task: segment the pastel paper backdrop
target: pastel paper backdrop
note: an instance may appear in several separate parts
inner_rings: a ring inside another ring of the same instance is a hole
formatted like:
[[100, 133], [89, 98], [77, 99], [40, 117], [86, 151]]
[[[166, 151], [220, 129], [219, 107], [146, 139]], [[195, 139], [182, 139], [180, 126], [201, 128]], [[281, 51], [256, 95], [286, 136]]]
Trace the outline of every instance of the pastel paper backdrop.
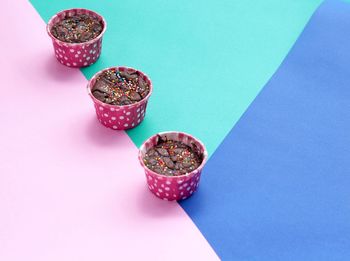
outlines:
[[[86, 90], [87, 81], [79, 70], [63, 66], [55, 58], [51, 41], [45, 32], [45, 23], [29, 3], [23, 0], [11, 1], [1, 2], [2, 13], [0, 21], [3, 26], [11, 21], [11, 26], [4, 26], [2, 32], [6, 37], [1, 40], [2, 58], [1, 67], [0, 126], [0, 261], [14, 261], [33, 260], [37, 261], [142, 260], [182, 260], [186, 259], [199, 260], [218, 260], [217, 256], [190, 219], [176, 202], [169, 203], [156, 198], [148, 191], [144, 173], [138, 161], [138, 150], [124, 131], [117, 132], [106, 128], [100, 124], [96, 118], [93, 104]], [[26, 26], [31, 30], [24, 30]]]
[[[11, 37], [1, 43], [3, 49], [9, 51], [4, 55], [2, 75], [10, 76], [2, 87], [21, 86], [17, 104], [2, 96], [1, 113], [2, 120], [0, 177], [2, 214], [0, 218], [0, 251], [0, 260], [22, 260], [34, 255], [37, 260], [87, 260], [124, 258], [185, 259], [212, 260], [218, 258], [194, 225], [176, 203], [170, 205], [153, 197], [146, 189], [142, 170], [136, 161], [137, 150], [124, 134], [105, 129], [94, 120], [93, 109], [84, 91], [75, 87], [87, 82], [79, 74], [54, 63], [47, 36], [43, 34], [45, 25], [25, 1], [6, 1], [2, 2], [4, 24], [17, 14], [20, 5], [24, 19], [33, 29], [25, 43], [18, 33], [23, 27], [23, 21], [15, 20], [7, 32]], [[198, 194], [181, 204], [220, 256], [226, 260], [348, 260], [348, 210], [347, 193], [348, 181], [344, 173], [348, 173], [345, 131], [349, 128], [346, 103], [340, 102], [337, 107], [317, 107], [323, 114], [307, 123], [323, 134], [313, 144], [298, 138], [310, 135], [299, 120], [308, 117], [312, 110], [302, 110], [301, 118], [289, 113], [295, 107], [283, 74], [278, 81], [279, 71], [218, 149], [204, 174]], [[105, 16], [109, 25], [104, 42], [101, 59], [92, 66], [82, 70], [88, 79], [100, 69], [114, 65], [128, 65], [142, 70], [152, 78], [155, 88], [145, 120], [138, 128], [127, 132], [137, 146], [150, 135], [162, 130], [177, 129], [188, 132], [202, 139], [212, 153], [239, 119], [284, 58], [320, 1], [283, 1], [271, 0], [262, 2], [224, 1], [220, 5], [213, 1], [201, 2], [126, 1], [122, 2], [75, 1], [30, 1], [46, 21], [59, 10], [77, 6], [93, 9]], [[305, 31], [313, 47], [287, 59], [281, 71], [305, 72], [292, 82], [298, 85], [306, 80], [315, 86], [320, 83], [313, 78], [324, 64], [328, 65], [320, 85], [327, 86], [329, 75], [342, 79], [348, 57], [338, 60], [338, 50], [346, 54], [346, 36], [348, 6], [337, 1], [328, 1], [318, 12], [310, 26], [318, 30]], [[323, 88], [319, 94], [312, 88], [300, 89], [293, 98], [321, 105], [323, 94], [336, 101], [342, 96], [347, 97], [342, 88], [334, 94]], [[293, 168], [281, 169], [286, 160], [290, 161], [300, 152], [312, 154]], [[181, 251], [174, 252], [172, 246], [185, 238], [191, 242]], [[285, 154], [277, 152], [296, 140], [299, 147]], [[301, 66], [309, 50], [318, 62]], [[333, 27], [341, 29], [334, 31], [334, 42], [318, 32], [332, 32]], [[273, 130], [291, 125], [290, 134]], [[312, 163], [313, 174], [305, 177], [300, 174], [308, 170]], [[269, 152], [275, 155], [273, 165], [267, 164]], [[313, 48], [315, 43], [325, 42], [326, 48]], [[276, 93], [270, 91], [272, 83], [279, 86]], [[327, 128], [330, 119], [329, 114], [337, 124]], [[40, 86], [46, 87], [39, 92], [32, 91]], [[334, 162], [336, 167], [323, 168]], [[107, 162], [113, 162], [113, 172]], [[280, 117], [286, 120], [282, 127]]]
[[175, 1], [152, 0], [104, 1], [88, 0], [52, 1], [30, 0], [46, 22], [55, 13], [65, 8], [80, 7], [92, 9], [104, 16], [109, 26], [104, 37], [102, 55], [96, 64], [82, 70], [85, 76], [89, 78], [102, 68], [118, 65], [126, 65], [143, 71], [151, 78], [154, 86], [154, 92], [151, 98], [146, 119], [138, 128], [128, 131], [128, 134], [136, 145], [140, 146], [144, 140], [159, 131], [178, 130], [192, 134], [202, 140], [206, 145], [211, 155], [254, 98], [278, 67], [321, 0], [297, 0], [234, 1], [230, 0], [218, 1], [183, 0]]
[[222, 259], [227, 260], [272, 260], [293, 261], [297, 260], [320, 261], [350, 260], [350, 83], [350, 3], [329, 0], [324, 2], [314, 15], [290, 52], [280, 67], [212, 156], [202, 174], [203, 181], [197, 195], [181, 203], [181, 204]]

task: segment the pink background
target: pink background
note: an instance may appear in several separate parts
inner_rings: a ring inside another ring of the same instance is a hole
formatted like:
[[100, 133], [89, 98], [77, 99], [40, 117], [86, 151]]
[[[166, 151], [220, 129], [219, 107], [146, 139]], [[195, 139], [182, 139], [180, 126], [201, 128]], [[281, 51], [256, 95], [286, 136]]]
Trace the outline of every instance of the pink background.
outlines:
[[[217, 260], [217, 256], [190, 219], [176, 202], [166, 202], [158, 199], [149, 192], [145, 182], [144, 173], [137, 159], [137, 148], [123, 131], [113, 131], [104, 127], [97, 121], [91, 100], [87, 94], [86, 87], [87, 81], [79, 70], [62, 66], [55, 60], [51, 41], [45, 32], [45, 24], [30, 4], [23, 0], [14, 1], [6, 0], [1, 2], [2, 9], [1, 24], [6, 25], [11, 21], [11, 26], [3, 26], [0, 45], [2, 52], [1, 62], [0, 129], [0, 260], [126, 260]], [[24, 25], [30, 29], [24, 30]]]

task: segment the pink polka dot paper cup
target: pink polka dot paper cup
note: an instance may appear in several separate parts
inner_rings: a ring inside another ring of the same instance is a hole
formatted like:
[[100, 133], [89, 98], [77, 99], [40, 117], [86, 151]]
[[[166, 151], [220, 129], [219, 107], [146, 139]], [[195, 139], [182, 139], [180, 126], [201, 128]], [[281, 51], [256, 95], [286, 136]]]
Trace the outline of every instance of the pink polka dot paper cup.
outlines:
[[[51, 39], [52, 39], [55, 55], [58, 61], [62, 64], [71, 67], [83, 67], [88, 66], [96, 62], [99, 57], [101, 53], [102, 43], [102, 37], [106, 30], [107, 26], [106, 22], [104, 18], [98, 14], [90, 10], [84, 9], [75, 8], [75, 9], [64, 10], [58, 13], [52, 17], [49, 21], [47, 25], [47, 32]], [[57, 23], [68, 17], [73, 16], [78, 14], [86, 14], [92, 17], [96, 18], [102, 23], [103, 27], [102, 32], [95, 38], [89, 41], [81, 43], [68, 43], [60, 40], [55, 37], [51, 32], [52, 27]]]
[[[105, 126], [114, 130], [124, 130], [136, 127], [138, 125], [142, 122], [145, 116], [148, 100], [152, 93], [153, 88], [152, 83], [149, 77], [142, 72], [133, 68], [120, 66], [118, 67], [110, 67], [102, 70], [95, 74], [90, 80], [87, 87], [89, 95], [93, 101], [97, 116], [100, 123]], [[139, 101], [135, 103], [127, 105], [112, 105], [104, 103], [93, 96], [92, 89], [99, 75], [106, 71], [111, 69], [115, 69], [119, 71], [126, 71], [132, 73], [137, 71], [144, 81], [148, 84], [150, 88], [149, 92], [146, 97]]]
[[[191, 135], [181, 132], [173, 131], [168, 132], [164, 132], [154, 135], [144, 142], [140, 148], [138, 156], [141, 165], [144, 169], [148, 186], [151, 192], [160, 199], [171, 201], [176, 200], [183, 200], [191, 196], [197, 189], [199, 185], [202, 170], [208, 157], [207, 151], [203, 143]], [[196, 147], [202, 156], [203, 160], [199, 167], [191, 172], [184, 175], [176, 176], [167, 176], [159, 174], [151, 170], [145, 165], [143, 160], [146, 152], [157, 144], [160, 139], [166, 140], [166, 139], [170, 140], [181, 141], [192, 148]]]

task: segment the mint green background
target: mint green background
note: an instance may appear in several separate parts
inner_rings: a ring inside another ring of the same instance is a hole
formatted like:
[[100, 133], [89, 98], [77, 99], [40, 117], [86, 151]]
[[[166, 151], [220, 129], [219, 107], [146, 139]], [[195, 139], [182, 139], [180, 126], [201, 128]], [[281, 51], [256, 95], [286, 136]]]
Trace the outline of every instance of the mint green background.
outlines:
[[181, 130], [192, 134], [201, 139], [206, 145], [210, 154], [215, 150], [283, 60], [321, 0], [312, 0], [218, 1], [176, 0], [136, 1], [76, 0], [66, 1], [56, 0], [52, 1], [30, 0], [45, 21], [60, 10], [75, 7], [82, 7], [94, 10], [104, 16], [109, 24], [103, 41], [103, 52], [96, 64], [81, 70], [88, 79], [96, 72], [108, 66], [125, 65], [140, 69], [150, 76], [154, 85], [154, 91], [149, 103], [145, 120], [142, 124], [127, 133], [137, 146], [154, 133], [167, 130]]

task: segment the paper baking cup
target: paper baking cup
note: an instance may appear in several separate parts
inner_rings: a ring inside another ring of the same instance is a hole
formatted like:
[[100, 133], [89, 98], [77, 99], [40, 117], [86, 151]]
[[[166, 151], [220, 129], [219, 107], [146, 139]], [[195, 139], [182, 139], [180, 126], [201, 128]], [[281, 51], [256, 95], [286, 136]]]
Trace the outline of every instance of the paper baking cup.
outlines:
[[[182, 132], [172, 131], [168, 132], [164, 132], [154, 135], [144, 142], [140, 148], [138, 156], [141, 165], [144, 169], [146, 176], [148, 187], [152, 193], [161, 199], [170, 201], [175, 200], [183, 200], [191, 196], [197, 189], [199, 185], [202, 170], [208, 157], [207, 150], [202, 142], [190, 135]], [[192, 148], [194, 143], [196, 145], [203, 157], [203, 161], [199, 167], [191, 172], [180, 176], [167, 176], [159, 174], [147, 168], [144, 163], [143, 159], [147, 151], [153, 147], [158, 143], [159, 136], [164, 139], [180, 141]]]
[[[88, 94], [93, 100], [98, 120], [100, 121], [100, 123], [109, 128], [116, 130], [124, 130], [136, 127], [138, 125], [141, 123], [145, 116], [148, 100], [153, 90], [152, 83], [149, 77], [140, 71], [132, 68], [126, 67], [111, 67], [100, 71], [94, 75], [88, 83]], [[149, 84], [150, 90], [147, 96], [140, 101], [129, 105], [124, 105], [120, 106], [116, 105], [110, 105], [102, 102], [94, 97], [92, 93], [92, 89], [95, 84], [97, 77], [102, 73], [111, 69], [115, 69], [119, 71], [139, 72], [140, 77], [142, 77], [145, 82]]]
[[[96, 62], [99, 57], [101, 53], [102, 43], [102, 38], [107, 26], [106, 22], [103, 17], [96, 13], [92, 11], [85, 9], [79, 9], [75, 9], [63, 10], [52, 17], [49, 21], [47, 25], [47, 32], [51, 39], [52, 39], [55, 55], [58, 61], [63, 64], [70, 67], [83, 67], [88, 66]], [[67, 17], [70, 17], [77, 14], [86, 14], [96, 18], [103, 23], [103, 29], [100, 35], [93, 39], [89, 41], [82, 43], [70, 43], [64, 42], [54, 37], [51, 32], [51, 29], [53, 25], [61, 21]]]

